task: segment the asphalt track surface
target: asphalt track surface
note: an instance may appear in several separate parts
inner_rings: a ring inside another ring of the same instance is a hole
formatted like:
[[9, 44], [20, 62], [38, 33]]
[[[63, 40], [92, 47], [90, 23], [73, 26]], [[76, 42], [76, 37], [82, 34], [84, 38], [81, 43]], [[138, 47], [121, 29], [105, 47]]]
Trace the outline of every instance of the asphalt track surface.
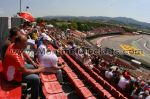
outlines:
[[[149, 63], [150, 63], [150, 36], [148, 35], [116, 35], [118, 36], [109, 37], [105, 39], [104, 38], [102, 42], [101, 40], [101, 47], [108, 47], [113, 49], [120, 53], [125, 53], [123, 48], [120, 46], [123, 44], [128, 45], [135, 48], [136, 49], [143, 53], [143, 55], [128, 54], [131, 56], [136, 58], [137, 59], [143, 60]], [[97, 40], [101, 39], [103, 38], [97, 38], [95, 39], [90, 41], [94, 44], [96, 44]]]

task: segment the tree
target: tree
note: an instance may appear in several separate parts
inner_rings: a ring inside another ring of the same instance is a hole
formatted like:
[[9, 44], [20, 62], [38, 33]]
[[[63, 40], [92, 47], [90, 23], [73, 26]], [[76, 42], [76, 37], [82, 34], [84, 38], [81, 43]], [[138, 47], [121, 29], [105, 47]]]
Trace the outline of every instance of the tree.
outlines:
[[60, 29], [64, 31], [68, 28], [69, 28], [67, 24], [61, 24], [63, 25], [59, 26]]

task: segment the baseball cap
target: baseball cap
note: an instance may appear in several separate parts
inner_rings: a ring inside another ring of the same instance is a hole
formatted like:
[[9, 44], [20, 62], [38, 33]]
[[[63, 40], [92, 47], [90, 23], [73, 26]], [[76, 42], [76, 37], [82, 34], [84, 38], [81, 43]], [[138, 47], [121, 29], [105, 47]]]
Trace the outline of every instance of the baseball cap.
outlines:
[[43, 40], [52, 41], [52, 39], [47, 35], [43, 37]]

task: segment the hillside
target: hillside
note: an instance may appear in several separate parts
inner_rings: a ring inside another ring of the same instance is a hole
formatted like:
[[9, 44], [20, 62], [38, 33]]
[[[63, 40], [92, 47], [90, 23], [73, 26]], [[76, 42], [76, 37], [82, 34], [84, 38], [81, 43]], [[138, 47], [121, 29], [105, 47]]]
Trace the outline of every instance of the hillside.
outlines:
[[46, 17], [41, 17], [48, 20], [55, 19], [59, 20], [72, 21], [72, 20], [75, 21], [86, 21], [97, 22], [101, 22], [109, 24], [114, 24], [119, 25], [128, 26], [139, 29], [139, 30], [141, 29], [146, 31], [150, 31], [150, 23], [142, 22], [131, 18], [121, 17], [113, 17], [115, 18], [110, 17], [98, 16], [89, 17], [81, 16], [77, 17], [73, 16], [44, 16]]

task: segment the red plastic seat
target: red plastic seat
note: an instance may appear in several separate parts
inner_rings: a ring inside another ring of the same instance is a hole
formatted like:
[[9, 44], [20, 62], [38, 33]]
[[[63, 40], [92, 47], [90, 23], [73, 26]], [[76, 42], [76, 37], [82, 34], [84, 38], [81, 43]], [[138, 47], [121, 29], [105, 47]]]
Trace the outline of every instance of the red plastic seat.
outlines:
[[85, 71], [81, 73], [85, 76], [83, 77], [89, 78], [91, 76], [86, 72]]
[[104, 94], [104, 98], [108, 99], [113, 96], [107, 91], [106, 90], [102, 90]]
[[113, 87], [114, 86], [112, 86], [107, 82], [105, 82], [105, 87], [106, 89], [111, 91]]
[[83, 82], [79, 79], [74, 79], [73, 81], [74, 85], [78, 87], [79, 88], [84, 86]]
[[82, 73], [86, 71], [81, 68], [78, 68], [78, 70]]
[[104, 89], [99, 83], [94, 83], [96, 84], [92, 87], [94, 87], [98, 90], [96, 91], [100, 91]]
[[21, 86], [17, 87], [13, 87], [6, 89], [8, 88], [4, 89], [0, 89], [0, 99], [21, 99]]
[[96, 97], [92, 96], [87, 98], [85, 99], [98, 99]]
[[49, 75], [44, 74], [40, 74], [41, 80], [43, 82], [47, 82], [56, 81], [57, 79], [56, 75], [54, 74], [47, 74]]
[[72, 80], [77, 79], [78, 78], [76, 74], [73, 72], [69, 72], [71, 73], [67, 73], [68, 77]]
[[65, 61], [61, 58], [63, 57], [58, 57], [59, 62], [63, 62]]
[[93, 67], [93, 71], [97, 72], [95, 73], [100, 73], [100, 71], [95, 67]]
[[48, 50], [49, 49], [52, 51], [56, 50], [50, 43], [48, 46]]
[[[129, 99], [127, 98], [122, 95], [120, 95], [120, 99]], [[132, 99], [131, 97], [130, 99]]]
[[0, 99], [11, 99], [9, 98], [14, 99], [20, 99], [22, 94], [21, 93], [21, 84], [13, 84], [9, 82], [8, 82], [5, 80], [4, 79], [3, 75], [1, 73], [3, 70], [2, 62], [0, 60]]
[[9, 98], [14, 99], [21, 99], [21, 94], [22, 96], [21, 91], [21, 85], [19, 84], [14, 84], [6, 82], [0, 74], [0, 99], [11, 99]]
[[46, 97], [46, 99], [68, 99], [66, 95], [64, 94], [66, 93], [60, 93], [56, 94], [48, 94]]
[[101, 89], [103, 90], [99, 91], [100, 96], [104, 99], [109, 99], [111, 96], [111, 94], [107, 91], [105, 89]]
[[53, 81], [55, 82], [44, 82], [43, 90], [45, 93], [52, 94], [59, 93], [63, 92], [62, 88], [58, 81]]
[[100, 76], [99, 81], [99, 83], [103, 86], [105, 86], [106, 81], [102, 78]]
[[89, 77], [88, 80], [94, 83], [96, 82], [95, 79], [94, 79], [91, 77]]
[[72, 72], [72, 69], [70, 67], [66, 66], [62, 69], [64, 69], [64, 71], [68, 73]]
[[72, 64], [77, 65], [77, 63], [66, 53], [64, 53], [65, 56]]
[[118, 90], [112, 89], [112, 95], [117, 98], [119, 98], [121, 96], [120, 92], [116, 91]]
[[88, 80], [88, 82], [92, 84], [92, 86], [94, 86], [96, 82], [92, 77], [89, 77]]
[[81, 87], [79, 90], [79, 92], [84, 98], [84, 99], [92, 96], [92, 94], [89, 90], [89, 89], [85, 87]]

